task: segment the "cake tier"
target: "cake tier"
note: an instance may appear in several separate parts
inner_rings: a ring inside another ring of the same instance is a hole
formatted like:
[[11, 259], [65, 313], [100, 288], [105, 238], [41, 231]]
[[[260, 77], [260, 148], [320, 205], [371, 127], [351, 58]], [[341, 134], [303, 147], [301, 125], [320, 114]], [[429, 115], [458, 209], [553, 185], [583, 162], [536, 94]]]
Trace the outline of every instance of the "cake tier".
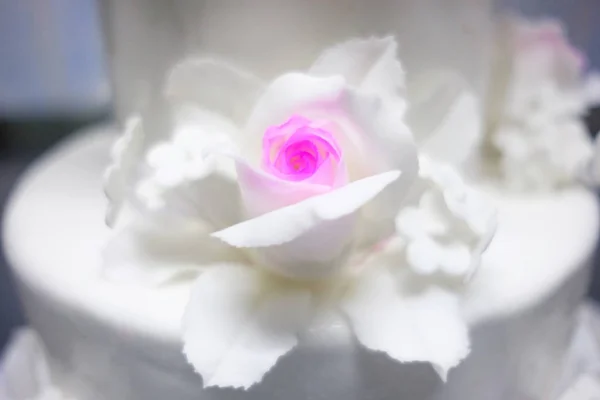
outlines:
[[[482, 90], [486, 78], [489, 23], [491, 0], [269, 0], [252, 1], [225, 0], [108, 0], [101, 2], [104, 7], [113, 75], [117, 115], [124, 118], [137, 111], [139, 106], [160, 102], [160, 93], [166, 72], [185, 56], [219, 57], [232, 62], [264, 79], [271, 79], [285, 71], [308, 68], [323, 49], [353, 38], [394, 35], [399, 44], [399, 55], [410, 81], [414, 81], [419, 74], [446, 69], [456, 72], [475, 87]], [[162, 108], [158, 104], [155, 111], [159, 112]]]
[[546, 196], [530, 197], [496, 196], [499, 204], [499, 231], [465, 297], [464, 310], [472, 329], [472, 353], [450, 376], [444, 385], [428, 364], [397, 364], [381, 354], [372, 353], [358, 346], [343, 321], [328, 321], [313, 327], [297, 349], [284, 357], [262, 382], [246, 392], [232, 389], [203, 389], [201, 377], [187, 364], [181, 350], [179, 325], [190, 287], [189, 281], [156, 289], [109, 282], [101, 278], [101, 250], [110, 232], [103, 224], [105, 202], [100, 182], [114, 134], [106, 128], [79, 136], [55, 149], [30, 170], [14, 193], [5, 222], [5, 242], [31, 326], [38, 331], [48, 351], [53, 377], [65, 394], [77, 400], [320, 400], [398, 400], [463, 400], [550, 399], [557, 386], [562, 356], [568, 343], [576, 308], [584, 292], [590, 259], [597, 240], [598, 210], [595, 197], [580, 187]]

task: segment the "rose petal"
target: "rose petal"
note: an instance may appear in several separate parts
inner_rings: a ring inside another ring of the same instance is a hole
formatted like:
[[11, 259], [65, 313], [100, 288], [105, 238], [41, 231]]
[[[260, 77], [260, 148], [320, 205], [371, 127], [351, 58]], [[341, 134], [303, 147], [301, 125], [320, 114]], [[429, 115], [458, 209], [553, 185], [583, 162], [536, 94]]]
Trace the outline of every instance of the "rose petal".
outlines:
[[281, 124], [292, 115], [304, 115], [314, 120], [324, 119], [340, 126], [341, 131], [333, 133], [344, 152], [344, 158], [351, 179], [358, 179], [375, 174], [393, 170], [402, 170], [402, 176], [386, 193], [378, 198], [378, 203], [369, 209], [370, 218], [380, 219], [394, 216], [400, 206], [401, 201], [415, 178], [418, 170], [417, 151], [410, 131], [401, 121], [402, 116], [395, 104], [374, 95], [355, 90], [346, 85], [343, 78], [337, 76], [326, 78], [319, 78], [297, 73], [284, 75], [273, 82], [264, 93], [252, 114], [247, 125], [248, 143], [244, 148], [258, 165], [261, 158], [261, 137], [269, 126]]
[[249, 216], [258, 216], [305, 200], [318, 195], [323, 194], [331, 190], [330, 186], [314, 184], [307, 182], [298, 182], [288, 181], [268, 174], [258, 169], [253, 167], [237, 157], [236, 162], [239, 186], [241, 191], [244, 205], [246, 211]]
[[319, 110], [330, 110], [335, 108], [344, 92], [345, 86], [344, 79], [340, 76], [324, 78], [313, 77], [300, 73], [288, 73], [277, 78], [267, 87], [258, 101], [247, 122], [245, 132], [247, 136], [243, 148], [250, 159], [259, 162], [261, 158], [262, 140], [264, 134], [269, 127], [283, 124], [294, 115], [301, 115]]
[[[302, 181], [331, 187], [339, 178], [339, 174], [345, 175], [345, 171], [337, 168], [341, 159], [341, 151], [334, 140], [328, 132], [320, 132], [316, 129], [300, 129], [292, 134], [281, 146], [264, 148], [263, 153], [268, 154], [274, 152], [272, 161], [263, 161], [263, 167], [271, 174], [285, 180]], [[299, 155], [305, 163], [300, 170], [293, 168], [290, 162], [294, 155]]]
[[172, 228], [166, 230], [164, 226], [152, 226], [147, 224], [133, 223], [120, 229], [111, 239], [104, 250], [103, 274], [111, 281], [153, 286], [165, 284], [181, 278], [194, 277], [200, 273], [203, 269], [214, 264], [229, 261], [233, 262], [242, 260], [240, 254], [216, 239], [210, 237], [207, 231], [201, 227]]
[[481, 137], [481, 112], [478, 100], [459, 76], [446, 71], [436, 71], [427, 73], [413, 79], [410, 92], [411, 104], [407, 113], [406, 120], [414, 135], [417, 142], [423, 153], [438, 161], [456, 165], [463, 164], [476, 149]]
[[424, 154], [428, 155], [436, 160], [458, 166], [463, 165], [478, 149], [481, 137], [482, 127], [480, 116], [481, 112], [477, 98], [471, 92], [462, 92], [450, 107], [442, 122], [431, 134], [428, 140], [426, 140], [421, 148]]
[[214, 236], [235, 247], [256, 248], [257, 257], [261, 265], [285, 276], [304, 279], [321, 278], [336, 273], [343, 264], [348, 245], [353, 236], [353, 229], [359, 209], [373, 200], [387, 187], [399, 178], [400, 171], [392, 171], [357, 181], [337, 189], [290, 206], [279, 209], [215, 233]]
[[42, 342], [36, 333], [29, 329], [19, 329], [12, 336], [0, 363], [3, 381], [5, 382], [8, 399], [34, 399], [52, 386], [49, 369]]
[[325, 221], [335, 220], [353, 213], [377, 196], [382, 190], [400, 177], [400, 171], [391, 171], [354, 182], [333, 191], [314, 197], [293, 205], [279, 209], [236, 225], [215, 233], [213, 235], [233, 246], [240, 247], [266, 247], [285, 243], [297, 238]]
[[311, 314], [311, 298], [309, 293], [301, 289], [288, 287], [281, 289], [272, 285], [265, 285], [264, 276], [258, 271], [249, 267], [223, 265], [211, 269], [199, 277], [192, 290], [191, 297], [185, 312], [183, 326], [184, 353], [197, 372], [202, 375], [204, 386], [230, 387], [247, 388], [261, 381], [264, 376], [276, 363], [279, 358], [294, 348], [298, 341], [297, 336], [306, 323]]
[[397, 44], [394, 38], [392, 36], [383, 38], [357, 39], [349, 41], [326, 50], [322, 54], [309, 70], [309, 75], [325, 77], [335, 75], [342, 75], [349, 85], [367, 93], [385, 97], [392, 97], [398, 100], [404, 97], [404, 72], [397, 56]]
[[122, 135], [115, 143], [112, 149], [111, 156], [111, 165], [106, 169], [104, 177], [104, 190], [109, 202], [106, 217], [106, 224], [112, 227], [116, 222], [118, 216], [129, 195], [134, 179], [135, 171], [142, 158], [144, 142], [144, 135], [140, 118], [136, 116], [128, 119], [125, 125], [124, 131]]
[[345, 164], [342, 159], [341, 161], [332, 160], [333, 156], [328, 156], [317, 169], [314, 174], [310, 177], [309, 182], [320, 185], [326, 185], [335, 188], [346, 185], [348, 181], [347, 173]]
[[374, 266], [371, 272], [357, 280], [355, 287], [348, 292], [342, 306], [360, 343], [372, 350], [384, 352], [394, 359], [401, 362], [430, 362], [444, 381], [448, 371], [459, 363], [469, 352], [468, 329], [460, 314], [457, 295], [439, 287], [428, 287], [419, 292], [403, 292], [395, 277], [387, 269]]
[[245, 122], [263, 87], [262, 82], [251, 74], [241, 70], [225, 62], [211, 59], [197, 58], [199, 59], [188, 59], [176, 65], [171, 71], [167, 79], [165, 91], [168, 98], [175, 103], [192, 103], [204, 109], [218, 113], [230, 119], [240, 127]]
[[393, 37], [352, 40], [324, 51], [310, 69], [309, 74], [319, 76], [342, 75], [350, 86], [355, 89], [349, 97], [345, 111], [363, 135], [353, 142], [358, 143], [366, 157], [365, 166], [377, 160], [380, 164], [370, 173], [377, 173], [392, 169], [399, 169], [403, 176], [381, 196], [366, 212], [369, 219], [377, 221], [394, 216], [407, 189], [412, 183], [417, 173], [418, 168], [416, 156], [416, 150], [410, 130], [401, 122], [406, 108], [405, 93], [404, 71], [397, 57], [397, 44]]
[[365, 156], [365, 168], [368, 172], [366, 176], [392, 170], [398, 170], [402, 173], [401, 177], [391, 185], [372, 203], [365, 210], [365, 216], [372, 221], [379, 221], [394, 218], [418, 175], [418, 166], [417, 149], [411, 131], [402, 122], [397, 108], [379, 98], [364, 95], [358, 92], [351, 92], [348, 98], [346, 114], [352, 116], [362, 135], [360, 138]]

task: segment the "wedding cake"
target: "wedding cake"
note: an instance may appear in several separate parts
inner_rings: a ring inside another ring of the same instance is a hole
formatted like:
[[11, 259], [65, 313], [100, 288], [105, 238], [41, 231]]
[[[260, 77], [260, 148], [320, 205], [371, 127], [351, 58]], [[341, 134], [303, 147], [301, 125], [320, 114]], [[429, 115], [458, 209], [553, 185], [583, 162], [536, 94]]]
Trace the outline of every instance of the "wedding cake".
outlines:
[[3, 359], [3, 377], [8, 399], [143, 400], [320, 400], [460, 400], [553, 399], [562, 391], [563, 362], [573, 329], [576, 310], [585, 292], [598, 233], [598, 208], [595, 196], [578, 181], [594, 150], [580, 119], [589, 103], [584, 74], [584, 56], [571, 47], [559, 22], [493, 17], [491, 3], [474, 0], [265, 0], [246, 2], [223, 0], [184, 1], [108, 0], [105, 11], [113, 71], [116, 109], [121, 128], [97, 128], [61, 144], [31, 168], [14, 192], [4, 223], [5, 244], [30, 326], [16, 334]]

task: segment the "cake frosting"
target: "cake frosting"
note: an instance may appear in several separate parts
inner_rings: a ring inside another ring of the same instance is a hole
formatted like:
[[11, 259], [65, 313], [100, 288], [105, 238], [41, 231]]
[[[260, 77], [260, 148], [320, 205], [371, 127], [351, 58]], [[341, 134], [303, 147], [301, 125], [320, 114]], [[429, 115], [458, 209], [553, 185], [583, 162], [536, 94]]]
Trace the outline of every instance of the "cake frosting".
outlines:
[[7, 251], [16, 273], [24, 305], [32, 327], [39, 333], [46, 347], [54, 380], [65, 393], [76, 399], [147, 398], [276, 398], [280, 395], [299, 400], [312, 397], [363, 399], [368, 395], [379, 400], [405, 395], [420, 399], [455, 399], [506, 398], [505, 394], [543, 398], [556, 390], [549, 382], [555, 382], [561, 371], [559, 361], [567, 346], [575, 310], [586, 287], [590, 263], [597, 236], [597, 205], [594, 196], [583, 189], [573, 188], [556, 195], [498, 195], [499, 223], [498, 231], [466, 296], [462, 307], [471, 330], [472, 348], [470, 356], [458, 367], [450, 372], [448, 382], [443, 385], [430, 366], [423, 364], [394, 365], [385, 355], [372, 354], [358, 347], [342, 321], [325, 321], [310, 333], [307, 343], [282, 360], [264, 382], [247, 392], [230, 389], [203, 389], [201, 380], [186, 362], [181, 350], [181, 317], [188, 299], [189, 285], [183, 284], [162, 287], [119, 285], [101, 278], [103, 261], [100, 253], [111, 233], [102, 220], [106, 201], [99, 188], [114, 136], [102, 129], [64, 144], [39, 162], [28, 174], [13, 196], [5, 226]]
[[[562, 185], [528, 185], [524, 192], [510, 192], [498, 180], [482, 179], [476, 186], [461, 175], [482, 178], [471, 169], [497, 168], [510, 183], [535, 176], [514, 174], [520, 168], [506, 145], [504, 124], [512, 126], [511, 134], [525, 136], [537, 114], [519, 114], [519, 123], [510, 112], [526, 93], [548, 99], [539, 89], [558, 82], [562, 75], [547, 74], [539, 87], [521, 82], [529, 67], [576, 58], [554, 25], [518, 25], [526, 37], [552, 36], [552, 46], [531, 62], [528, 52], [514, 54], [513, 76], [484, 111], [480, 101], [486, 95], [491, 27], [488, 2], [392, 1], [343, 3], [343, 13], [324, 2], [264, 1], [248, 7], [226, 1], [163, 3], [129, 0], [106, 5], [111, 29], [135, 40], [112, 43], [118, 113], [129, 121], [115, 146], [113, 128], [103, 128], [64, 143], [32, 168], [14, 194], [5, 220], [6, 246], [33, 331], [21, 334], [5, 366], [13, 377], [36, 354], [38, 398], [61, 396], [78, 400], [131, 399], [382, 399], [546, 399], [556, 396], [577, 305], [584, 292], [598, 229], [598, 208], [593, 194], [575, 182], [578, 165], [591, 160], [591, 140], [575, 156], [564, 158], [553, 150], [524, 162], [524, 169], [549, 161], [558, 166], [549, 177]], [[546, 107], [544, 122], [563, 120], [565, 107]], [[18, 400], [32, 397], [17, 388], [13, 378], [12, 397]], [[481, 159], [492, 146], [505, 158]], [[576, 125], [581, 110], [566, 107]], [[531, 128], [545, 138], [547, 123]], [[529, 141], [521, 149], [532, 150], [540, 141]], [[100, 193], [103, 177], [107, 200]]]

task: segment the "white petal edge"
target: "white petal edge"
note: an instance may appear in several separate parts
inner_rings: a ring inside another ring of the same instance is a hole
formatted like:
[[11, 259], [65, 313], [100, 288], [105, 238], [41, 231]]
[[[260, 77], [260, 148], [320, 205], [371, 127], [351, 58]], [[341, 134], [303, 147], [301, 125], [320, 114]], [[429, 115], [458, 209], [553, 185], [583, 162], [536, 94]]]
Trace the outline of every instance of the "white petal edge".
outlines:
[[423, 153], [438, 161], [448, 163], [457, 166], [465, 162], [479, 144], [482, 126], [482, 112], [478, 99], [468, 88], [466, 83], [456, 75], [448, 71], [436, 71], [424, 74], [415, 79], [409, 93], [411, 102], [406, 119], [408, 125], [414, 133], [416, 141]]
[[242, 70], [224, 61], [207, 58], [191, 58], [183, 61], [173, 67], [168, 76], [165, 89], [167, 98], [173, 103], [192, 103], [202, 108], [222, 115], [230, 119], [240, 126], [246, 121], [263, 88], [262, 81], [250, 73]]
[[331, 188], [326, 186], [302, 182], [297, 182], [284, 180], [271, 175], [260, 169], [254, 167], [233, 153], [232, 156], [235, 160], [238, 179], [238, 183], [245, 210], [249, 217], [255, 217], [281, 208], [287, 206], [298, 203], [311, 197], [328, 192]]
[[278, 359], [296, 346], [298, 333], [302, 331], [311, 314], [311, 297], [309, 293], [297, 288], [287, 288], [280, 290], [275, 286], [265, 284], [263, 275], [256, 270], [245, 266], [223, 265], [211, 269], [199, 277], [192, 289], [190, 300], [185, 311], [183, 326], [184, 353], [197, 372], [202, 375], [204, 386], [248, 388], [261, 381], [266, 373], [277, 363]]
[[342, 75], [350, 86], [361, 89], [367, 93], [383, 96], [395, 96], [404, 97], [404, 71], [397, 57], [397, 44], [393, 36], [381, 38], [354, 39], [325, 50], [309, 70], [309, 74], [313, 76], [321, 76]]
[[396, 103], [356, 91], [350, 91], [347, 104], [347, 112], [364, 133], [361, 139], [364, 151], [368, 156], [364, 161], [371, 174], [392, 170], [401, 170], [402, 176], [385, 190], [385, 192], [366, 208], [365, 213], [370, 221], [379, 221], [394, 218], [418, 175], [418, 150], [411, 131], [402, 121], [402, 112]]
[[111, 153], [111, 164], [106, 170], [104, 174], [104, 190], [109, 202], [106, 215], [106, 224], [111, 227], [115, 225], [119, 214], [123, 206], [127, 200], [128, 193], [133, 183], [133, 177], [136, 168], [141, 162], [143, 156], [144, 136], [141, 120], [139, 116], [133, 116], [126, 121], [123, 133], [116, 141], [113, 146]]
[[445, 382], [448, 371], [466, 357], [470, 349], [467, 325], [460, 315], [458, 297], [450, 291], [434, 286], [424, 288], [421, 292], [411, 293], [403, 293], [397, 278], [387, 269], [374, 265], [374, 269], [357, 279], [355, 286], [348, 291], [342, 304], [342, 308], [349, 320], [358, 341], [368, 349], [384, 352], [399, 362], [429, 362]]
[[397, 206], [402, 200], [402, 194], [412, 183], [417, 173], [416, 148], [411, 130], [402, 122], [407, 106], [405, 88], [404, 71], [397, 54], [398, 46], [393, 36], [378, 38], [354, 39], [325, 50], [309, 71], [310, 76], [342, 76], [350, 87], [346, 112], [351, 120], [357, 123], [364, 133], [364, 137], [360, 138], [370, 157], [368, 163], [381, 162], [385, 167], [376, 169], [373, 173], [391, 169], [400, 169], [403, 175], [396, 183], [394, 189], [390, 188], [386, 196], [381, 196], [378, 203], [368, 210], [369, 218], [373, 220], [392, 217], [397, 211]]
[[458, 166], [463, 165], [477, 150], [481, 136], [482, 125], [479, 117], [481, 114], [479, 103], [476, 97], [470, 92], [462, 92], [452, 105], [440, 126], [438, 126], [421, 148], [423, 152], [436, 160]]
[[292, 241], [325, 221], [332, 221], [357, 212], [364, 205], [373, 199], [383, 190], [399, 178], [401, 174], [400, 171], [390, 171], [353, 182], [345, 186], [322, 195], [316, 196], [296, 204], [279, 209], [220, 231], [212, 235], [235, 247], [266, 247], [281, 244]]

